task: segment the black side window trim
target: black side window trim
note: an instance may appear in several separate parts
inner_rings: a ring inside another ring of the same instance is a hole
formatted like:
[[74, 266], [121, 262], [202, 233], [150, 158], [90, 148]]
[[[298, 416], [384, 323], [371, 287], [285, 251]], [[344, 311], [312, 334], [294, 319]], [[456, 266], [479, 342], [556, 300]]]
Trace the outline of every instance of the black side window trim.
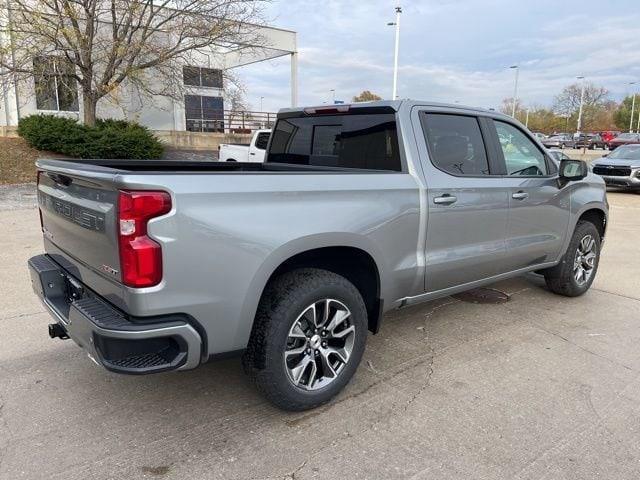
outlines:
[[524, 130], [514, 123], [501, 119], [492, 118], [487, 120], [491, 122], [491, 128], [495, 133], [495, 137], [498, 138], [495, 122], [500, 122], [508, 125], [518, 130], [527, 138], [531, 141], [534, 146], [543, 156], [547, 170], [547, 175], [520, 175], [516, 176], [508, 175], [507, 172], [506, 161], [501, 147], [497, 149], [497, 154], [502, 166], [503, 170], [502, 176], [509, 178], [552, 178], [558, 175], [557, 169], [547, 153], [539, 148], [538, 143]]
[[[420, 123], [422, 132], [429, 157], [429, 162], [438, 170], [453, 177], [464, 178], [488, 178], [497, 176], [493, 172], [493, 163], [490, 158], [491, 157], [485, 136], [485, 131], [482, 126], [479, 116], [471, 114], [463, 114], [455, 112], [448, 112], [424, 110], [419, 110]], [[426, 116], [430, 114], [454, 116], [471, 118], [475, 119], [478, 125], [484, 148], [489, 170], [489, 174], [485, 175], [466, 174], [455, 174], [439, 167], [434, 161], [435, 156], [432, 150], [427, 136], [426, 123]]]

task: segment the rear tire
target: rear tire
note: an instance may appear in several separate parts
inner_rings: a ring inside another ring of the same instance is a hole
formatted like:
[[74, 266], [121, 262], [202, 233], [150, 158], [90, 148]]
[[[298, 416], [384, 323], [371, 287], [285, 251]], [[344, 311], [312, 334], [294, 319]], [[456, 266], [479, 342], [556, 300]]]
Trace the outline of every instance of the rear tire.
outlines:
[[588, 221], [582, 220], [577, 224], [567, 250], [558, 265], [542, 272], [548, 287], [554, 293], [565, 296], [573, 297], [582, 295], [589, 289], [595, 277], [599, 263], [601, 242], [600, 233], [594, 224]]
[[327, 402], [343, 389], [355, 372], [364, 352], [367, 334], [367, 310], [361, 295], [354, 285], [342, 276], [325, 270], [305, 268], [286, 273], [272, 281], [267, 287], [260, 302], [248, 346], [243, 358], [244, 371], [252, 377], [258, 389], [271, 403], [284, 410], [299, 411], [315, 408]]

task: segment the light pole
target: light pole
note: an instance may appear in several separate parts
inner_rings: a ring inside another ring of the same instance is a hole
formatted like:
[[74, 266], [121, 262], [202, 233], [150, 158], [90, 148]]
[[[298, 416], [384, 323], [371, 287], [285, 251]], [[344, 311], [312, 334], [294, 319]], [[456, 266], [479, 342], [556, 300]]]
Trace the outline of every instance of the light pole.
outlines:
[[397, 90], [398, 68], [399, 45], [400, 23], [400, 14], [402, 13], [402, 9], [399, 5], [395, 8], [396, 16], [396, 21], [387, 23], [388, 26], [395, 26], [395, 41], [394, 64], [393, 79], [392, 96], [392, 100], [395, 100], [397, 96]]
[[331, 89], [330, 91], [332, 94], [332, 104], [335, 104], [335, 89]]
[[512, 114], [512, 118], [515, 118], [517, 101], [518, 88], [519, 66], [517, 65], [513, 65], [508, 68], [513, 69], [515, 69], [515, 77], [514, 92], [513, 97]]
[[[635, 109], [635, 103], [636, 93], [634, 89], [633, 93], [632, 102], [631, 118], [630, 120], [629, 133], [633, 133], [633, 124]], [[634, 82], [630, 82], [629, 85], [631, 85], [633, 90], [633, 85], [637, 84], [636, 83], [635, 80]]]
[[528, 129], [529, 117], [530, 109], [527, 109], [526, 112], [526, 118], [525, 125]]
[[577, 124], [577, 133], [581, 133], [582, 124], [583, 102], [584, 104], [585, 82], [585, 77], [583, 76], [578, 76], [577, 79], [582, 81], [580, 100], [579, 112]]
[[264, 111], [263, 110], [263, 102], [264, 96], [261, 96], [260, 99], [260, 112]]

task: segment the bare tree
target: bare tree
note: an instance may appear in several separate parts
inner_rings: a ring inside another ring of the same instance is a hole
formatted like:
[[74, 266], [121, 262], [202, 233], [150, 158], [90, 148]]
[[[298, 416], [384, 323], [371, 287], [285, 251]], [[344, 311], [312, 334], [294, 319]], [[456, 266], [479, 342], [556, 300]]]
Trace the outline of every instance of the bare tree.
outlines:
[[[499, 108], [500, 112], [505, 114], [511, 116], [513, 111], [513, 103], [514, 101], [512, 97], [508, 97], [503, 99], [500, 107]], [[519, 112], [522, 112], [524, 107], [520, 99], [516, 99], [516, 106], [515, 110], [516, 114], [516, 117], [518, 117]]]
[[[597, 86], [589, 82], [584, 85], [583, 112], [583, 116], [582, 123], [583, 127], [591, 127], [591, 125], [607, 103], [609, 92], [603, 87]], [[553, 107], [554, 111], [562, 116], [569, 117], [575, 114], [579, 111], [582, 92], [582, 85], [577, 82], [564, 88], [561, 93], [556, 96]]]
[[85, 124], [95, 124], [97, 102], [106, 96], [116, 97], [123, 84], [131, 85], [133, 89], [149, 96], [158, 95], [179, 97], [183, 88], [181, 66], [239, 44], [245, 49], [264, 45], [265, 41], [260, 34], [262, 0], [7, 0], [7, 7], [0, 15], [0, 27], [7, 35], [8, 40], [0, 46], [0, 76], [9, 77], [11, 82], [39, 80], [36, 85], [54, 81], [59, 95], [65, 96], [79, 85]]

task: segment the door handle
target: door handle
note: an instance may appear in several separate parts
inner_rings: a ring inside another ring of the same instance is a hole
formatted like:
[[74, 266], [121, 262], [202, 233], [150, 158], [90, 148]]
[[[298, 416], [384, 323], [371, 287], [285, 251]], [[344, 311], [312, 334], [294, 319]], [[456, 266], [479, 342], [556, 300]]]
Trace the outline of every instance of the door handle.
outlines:
[[524, 200], [528, 198], [529, 196], [528, 192], [520, 191], [519, 192], [513, 193], [512, 196], [513, 199], [522, 200]]
[[438, 197], [434, 197], [433, 202], [436, 204], [440, 204], [447, 205], [455, 203], [457, 201], [457, 197], [453, 196], [449, 194], [445, 194], [443, 195]]
[[255, 155], [255, 153], [254, 152], [250, 152], [250, 155]]

